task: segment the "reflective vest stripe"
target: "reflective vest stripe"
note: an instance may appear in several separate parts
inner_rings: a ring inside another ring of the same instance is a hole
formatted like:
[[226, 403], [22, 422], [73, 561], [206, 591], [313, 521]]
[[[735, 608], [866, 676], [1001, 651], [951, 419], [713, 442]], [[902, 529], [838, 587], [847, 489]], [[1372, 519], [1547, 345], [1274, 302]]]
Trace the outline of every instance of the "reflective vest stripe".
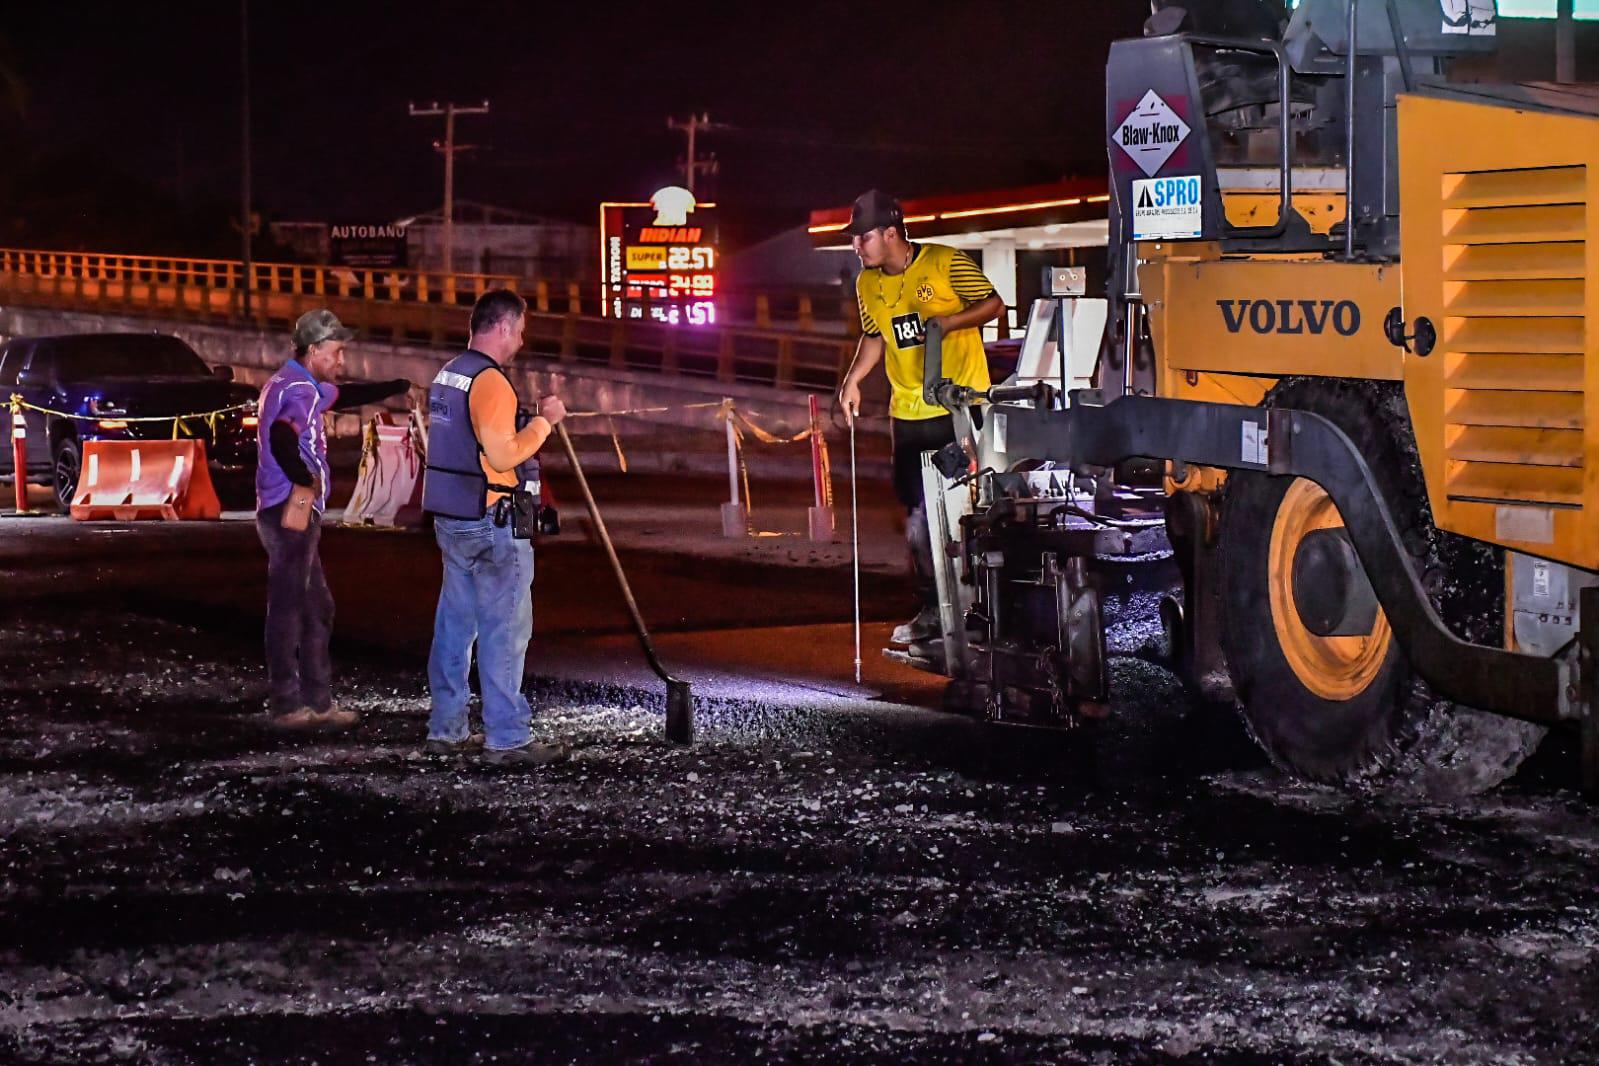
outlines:
[[433, 380], [434, 383], [466, 392], [470, 390], [474, 378], [446, 369], [441, 369]]

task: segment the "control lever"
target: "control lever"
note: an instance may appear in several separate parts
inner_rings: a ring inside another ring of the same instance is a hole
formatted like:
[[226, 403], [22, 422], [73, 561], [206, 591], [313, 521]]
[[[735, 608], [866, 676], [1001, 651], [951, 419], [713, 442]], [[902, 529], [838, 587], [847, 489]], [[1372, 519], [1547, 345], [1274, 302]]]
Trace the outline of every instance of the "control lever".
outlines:
[[942, 355], [943, 327], [936, 319], [924, 323], [924, 354], [923, 399], [928, 404], [945, 408], [955, 416], [957, 439], [968, 460], [968, 469], [975, 470], [977, 466], [976, 427], [969, 408], [980, 395], [977, 390], [957, 385], [943, 374]]
[[924, 354], [923, 399], [928, 405], [941, 405], [953, 409], [953, 405], [944, 402], [941, 395], [946, 388], [954, 388], [954, 383], [943, 374], [942, 355], [943, 327], [936, 319], [926, 323], [924, 327]]
[[1023, 401], [1031, 401], [1037, 409], [1052, 409], [1055, 405], [1056, 388], [1047, 382], [1040, 380], [1030, 385], [996, 386], [987, 391], [985, 398], [991, 403], [996, 404], [1015, 403]]
[[[943, 407], [956, 417], [957, 448], [965, 455], [965, 476], [958, 479], [958, 483], [971, 480], [980, 474], [980, 464], [976, 442], [979, 435], [971, 407], [980, 400], [996, 403], [1012, 403], [1031, 400], [1038, 409], [1054, 408], [1055, 389], [1047, 382], [1039, 381], [1027, 386], [1000, 386], [984, 391], [957, 384], [943, 374], [942, 357], [943, 328], [936, 320], [925, 324], [923, 398], [928, 404]], [[954, 479], [958, 475], [952, 470], [944, 470], [945, 477]], [[953, 456], [945, 456], [945, 463], [953, 466]]]
[[1056, 390], [1047, 382], [1039, 381], [1027, 386], [999, 386], [983, 391], [956, 384], [943, 373], [942, 345], [944, 329], [936, 319], [925, 324], [923, 398], [927, 404], [942, 407], [956, 414], [980, 400], [996, 403], [1012, 403], [1029, 400], [1042, 409], [1053, 407]]

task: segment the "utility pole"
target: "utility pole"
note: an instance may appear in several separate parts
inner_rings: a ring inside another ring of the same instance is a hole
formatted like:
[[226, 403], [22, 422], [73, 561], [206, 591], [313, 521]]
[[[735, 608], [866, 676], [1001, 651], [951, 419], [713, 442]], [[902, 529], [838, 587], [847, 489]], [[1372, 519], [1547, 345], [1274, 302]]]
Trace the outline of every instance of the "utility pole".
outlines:
[[1556, 9], [1556, 82], [1564, 84], [1570, 84], [1576, 82], [1575, 52], [1574, 0], [1557, 0]]
[[724, 125], [712, 122], [706, 112], [691, 114], [686, 120], [667, 119], [667, 129], [685, 133], [687, 142], [686, 160], [684, 165], [685, 186], [690, 193], [695, 192], [696, 175], [700, 173], [713, 174], [718, 170], [714, 153], [702, 160], [697, 155], [697, 134], [704, 132], [712, 132], [729, 128]]
[[477, 146], [455, 144], [455, 119], [457, 115], [485, 114], [489, 112], [489, 101], [483, 100], [480, 106], [470, 107], [447, 103], [442, 107], [434, 101], [428, 109], [418, 108], [414, 103], [409, 105], [410, 117], [432, 117], [442, 115], [445, 119], [445, 139], [442, 146], [434, 145], [444, 155], [444, 205], [443, 265], [445, 273], [453, 273], [453, 226], [454, 160], [457, 153]]
[[249, 35], [249, 0], [240, 0], [241, 121], [242, 174], [241, 183], [241, 209], [240, 228], [242, 236], [242, 275], [240, 280], [242, 299], [242, 314], [247, 320], [252, 314], [252, 267], [251, 108]]

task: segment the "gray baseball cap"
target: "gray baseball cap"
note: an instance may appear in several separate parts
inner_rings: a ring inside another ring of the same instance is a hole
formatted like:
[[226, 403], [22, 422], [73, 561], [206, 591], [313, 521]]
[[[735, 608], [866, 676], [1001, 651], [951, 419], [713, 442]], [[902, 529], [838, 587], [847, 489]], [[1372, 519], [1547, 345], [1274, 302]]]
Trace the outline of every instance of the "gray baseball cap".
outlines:
[[293, 344], [297, 348], [308, 348], [318, 343], [328, 340], [348, 341], [355, 336], [354, 331], [344, 326], [330, 310], [324, 308], [310, 311], [300, 316], [294, 327], [292, 335]]

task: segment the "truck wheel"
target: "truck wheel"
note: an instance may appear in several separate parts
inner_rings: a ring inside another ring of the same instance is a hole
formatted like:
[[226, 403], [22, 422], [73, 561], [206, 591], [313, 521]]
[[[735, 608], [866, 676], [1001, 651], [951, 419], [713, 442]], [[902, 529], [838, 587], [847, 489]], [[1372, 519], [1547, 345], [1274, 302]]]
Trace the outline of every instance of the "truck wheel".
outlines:
[[57, 440], [52, 449], [53, 486], [56, 499], [63, 510], [69, 509], [81, 474], [81, 446], [76, 436], [68, 434]]
[[[1361, 786], [1397, 794], [1448, 797], [1480, 792], [1508, 778], [1544, 734], [1541, 727], [1451, 704], [1437, 697], [1410, 668], [1342, 531], [1343, 521], [1327, 494], [1308, 480], [1239, 471], [1230, 477], [1222, 514], [1223, 645], [1246, 725], [1274, 762], [1293, 773], [1322, 782]], [[1503, 634], [1503, 563], [1498, 550], [1433, 528], [1402, 391], [1386, 383], [1289, 378], [1268, 393], [1265, 404], [1307, 410], [1327, 417], [1349, 435], [1368, 462], [1434, 604], [1452, 631], [1467, 641], [1499, 645]]]

